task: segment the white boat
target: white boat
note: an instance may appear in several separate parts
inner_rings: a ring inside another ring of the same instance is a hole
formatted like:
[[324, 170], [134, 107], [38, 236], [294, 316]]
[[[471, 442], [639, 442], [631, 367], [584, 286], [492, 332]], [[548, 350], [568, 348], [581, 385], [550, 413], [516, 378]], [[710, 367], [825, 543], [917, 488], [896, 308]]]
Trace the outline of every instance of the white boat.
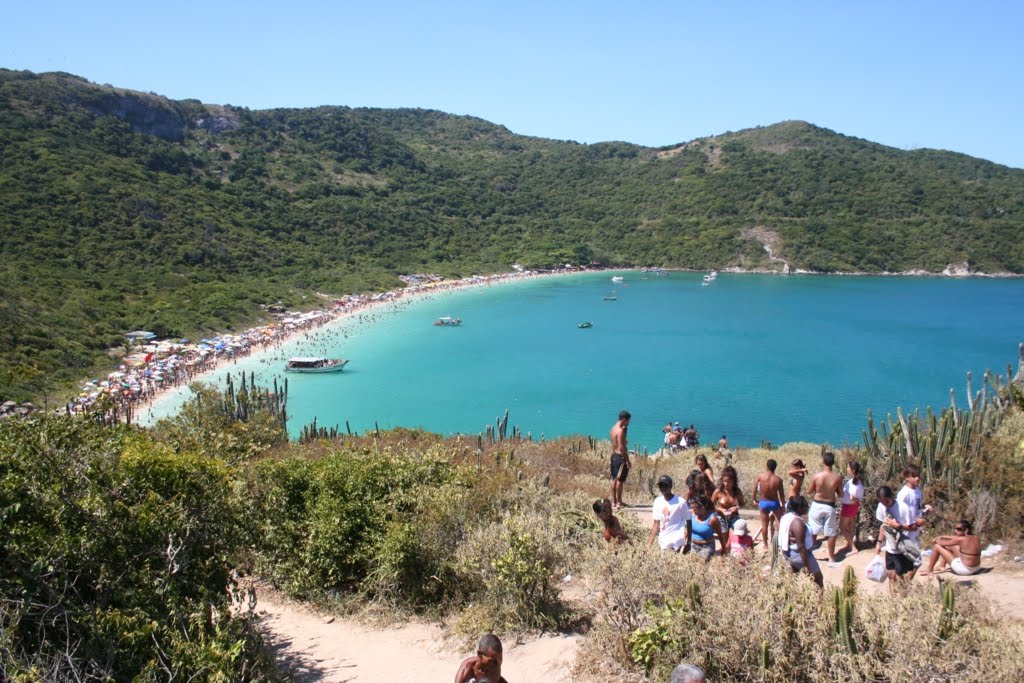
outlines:
[[446, 316], [437, 319], [434, 323], [435, 326], [460, 326], [462, 322], [461, 318], [455, 318]]
[[616, 283], [620, 283], [624, 282], [624, 277], [622, 276], [612, 276], [611, 281]]
[[285, 370], [286, 372], [309, 373], [316, 373], [337, 372], [343, 370], [344, 366], [349, 362], [347, 359], [336, 359], [317, 357], [293, 357], [288, 360]]

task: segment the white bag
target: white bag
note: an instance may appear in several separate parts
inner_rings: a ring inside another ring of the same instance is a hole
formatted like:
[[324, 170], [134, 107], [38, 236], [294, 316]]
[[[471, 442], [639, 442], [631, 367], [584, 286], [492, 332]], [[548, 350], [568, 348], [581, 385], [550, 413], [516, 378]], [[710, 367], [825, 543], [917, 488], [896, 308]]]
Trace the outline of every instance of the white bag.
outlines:
[[875, 582], [882, 583], [886, 580], [887, 574], [884, 560], [881, 555], [876, 555], [868, 564], [865, 568], [866, 577], [870, 580]]

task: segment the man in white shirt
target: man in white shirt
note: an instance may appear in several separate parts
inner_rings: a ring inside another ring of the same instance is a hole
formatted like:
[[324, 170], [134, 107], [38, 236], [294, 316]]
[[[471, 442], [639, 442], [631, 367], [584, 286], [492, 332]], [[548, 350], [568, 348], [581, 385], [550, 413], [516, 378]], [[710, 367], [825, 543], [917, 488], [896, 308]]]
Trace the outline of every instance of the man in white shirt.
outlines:
[[[879, 504], [876, 510], [876, 518], [886, 527], [896, 531], [902, 531], [910, 540], [917, 541], [925, 521], [920, 514], [921, 492], [916, 491], [919, 475], [915, 466], [909, 466], [903, 473], [907, 484], [900, 492], [901, 498], [893, 495], [891, 488], [887, 486], [880, 487], [877, 493]], [[885, 533], [884, 528], [880, 528], [875, 554], [881, 554], [884, 547], [887, 573], [890, 583], [890, 591], [895, 592], [902, 581], [909, 581], [913, 579], [918, 567], [913, 560], [904, 554], [898, 552], [895, 546], [895, 535]]]
[[691, 522], [691, 513], [686, 501], [672, 492], [673, 480], [667, 475], [662, 475], [658, 480], [657, 485], [661, 494], [654, 501], [652, 505], [652, 514], [653, 522], [649, 538], [649, 545], [653, 545], [656, 538], [662, 550], [668, 550], [688, 552], [690, 548]]

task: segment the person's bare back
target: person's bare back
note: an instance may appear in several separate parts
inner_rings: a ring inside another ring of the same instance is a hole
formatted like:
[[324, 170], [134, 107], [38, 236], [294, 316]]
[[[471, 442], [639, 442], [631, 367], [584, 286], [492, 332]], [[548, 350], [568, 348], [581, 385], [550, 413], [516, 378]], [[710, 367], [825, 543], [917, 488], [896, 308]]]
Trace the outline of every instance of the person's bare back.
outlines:
[[808, 488], [808, 492], [815, 501], [828, 503], [834, 505], [837, 496], [842, 489], [843, 483], [843, 477], [829, 468], [821, 471], [813, 476]]
[[783, 480], [777, 475], [771, 472], [766, 471], [759, 474], [756, 481], [755, 488], [758, 492], [758, 501], [764, 500], [769, 501], [782, 502], [781, 492], [783, 485]]

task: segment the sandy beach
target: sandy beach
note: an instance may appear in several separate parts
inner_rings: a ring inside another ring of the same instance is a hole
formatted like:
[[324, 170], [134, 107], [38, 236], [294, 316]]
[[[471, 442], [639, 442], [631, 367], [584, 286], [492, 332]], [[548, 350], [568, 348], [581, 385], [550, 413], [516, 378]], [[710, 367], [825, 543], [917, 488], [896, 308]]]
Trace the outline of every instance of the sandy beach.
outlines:
[[[325, 310], [329, 317], [321, 324], [305, 328], [298, 328], [275, 337], [272, 343], [250, 349], [245, 355], [230, 357], [217, 355], [207, 367], [191, 376], [188, 382], [156, 389], [147, 400], [137, 405], [132, 416], [132, 422], [144, 426], [152, 426], [160, 419], [171, 416], [184, 404], [191, 393], [188, 384], [208, 381], [214, 375], [228, 366], [242, 364], [249, 367], [255, 364], [266, 365], [281, 362], [288, 356], [299, 355], [319, 356], [329, 346], [328, 337], [344, 333], [346, 326], [355, 323], [372, 323], [381, 316], [395, 313], [416, 303], [471, 288], [486, 287], [520, 281], [571, 275], [596, 271], [579, 269], [541, 272], [524, 271], [453, 280], [442, 280], [429, 284], [411, 286], [378, 294], [358, 297], [344, 297]], [[243, 336], [260, 327], [241, 332]]]

